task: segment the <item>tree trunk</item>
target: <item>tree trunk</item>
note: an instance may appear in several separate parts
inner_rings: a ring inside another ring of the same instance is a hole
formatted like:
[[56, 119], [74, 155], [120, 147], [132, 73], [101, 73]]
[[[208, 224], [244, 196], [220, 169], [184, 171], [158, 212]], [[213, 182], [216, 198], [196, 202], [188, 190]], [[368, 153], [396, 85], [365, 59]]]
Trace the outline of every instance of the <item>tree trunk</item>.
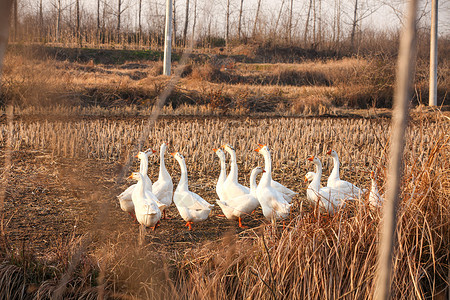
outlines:
[[56, 28], [56, 42], [59, 42], [60, 28], [61, 9], [61, 0], [57, 0], [57, 11]]
[[253, 28], [252, 35], [254, 38], [256, 34], [256, 31], [258, 20], [260, 8], [261, 2], [261, 0], [258, 0], [258, 2], [256, 14]]
[[142, 7], [142, 0], [139, 0], [138, 7], [138, 44], [141, 45], [142, 37], [142, 27], [141, 23]]
[[316, 45], [316, 15], [317, 17], [316, 12], [316, 2], [317, 1], [313, 0], [313, 49], [315, 49]]
[[314, 0], [310, 0], [309, 2], [309, 6], [307, 16], [305, 27], [304, 40], [304, 44], [305, 48], [308, 42], [308, 38], [309, 22], [311, 13], [312, 5], [312, 1]]
[[226, 44], [227, 48], [229, 44], [229, 25], [230, 9], [230, 0], [227, 0], [226, 18]]
[[284, 6], [285, 0], [282, 0], [280, 8], [277, 19], [275, 24], [274, 33], [275, 38], [277, 35], [277, 31], [282, 12]]
[[121, 20], [121, 10], [122, 0], [118, 0], [117, 20], [117, 27], [116, 32], [117, 30], [117, 43], [120, 44], [120, 38]]
[[240, 41], [241, 37], [241, 27], [242, 21], [243, 5], [243, 1], [245, 0], [241, 0], [240, 3], [239, 17], [238, 26], [238, 38]]
[[288, 31], [288, 43], [291, 44], [292, 40], [292, 25], [293, 9], [293, 0], [291, 0], [290, 3], [289, 20]]
[[79, 1], [81, 0], [76, 0], [76, 37], [80, 47], [82, 46], [82, 43], [80, 29], [80, 8]]
[[172, 43], [173, 47], [176, 47], [176, 0], [173, 0], [173, 14], [172, 18], [173, 24], [173, 36], [172, 34], [173, 39]]
[[194, 17], [192, 29], [192, 41], [194, 47], [195, 45], [195, 31], [197, 15], [196, 13], [197, 7], [197, 0], [195, 0], [194, 3]]
[[183, 33], [183, 41], [186, 47], [187, 43], [187, 32], [188, 28], [189, 12], [189, 0], [186, 0], [185, 18], [185, 21]]
[[40, 40], [42, 37], [42, 33], [44, 32], [43, 15], [43, 11], [42, 0], [40, 0], [39, 7], [39, 36]]
[[101, 39], [100, 34], [101, 23], [100, 22], [100, 0], [97, 0], [97, 43], [100, 43]]
[[354, 13], [352, 25], [351, 38], [351, 48], [353, 51], [355, 47], [354, 42], [355, 35], [357, 23], [357, 14], [358, 4], [358, 0], [355, 0]]

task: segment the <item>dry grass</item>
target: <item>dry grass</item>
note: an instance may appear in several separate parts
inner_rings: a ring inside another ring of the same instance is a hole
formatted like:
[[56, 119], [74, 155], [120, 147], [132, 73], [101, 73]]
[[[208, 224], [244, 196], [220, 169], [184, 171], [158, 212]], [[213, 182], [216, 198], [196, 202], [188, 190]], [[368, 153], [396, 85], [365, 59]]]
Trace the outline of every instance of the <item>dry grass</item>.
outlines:
[[[280, 115], [316, 115], [322, 113], [331, 113], [335, 106], [356, 108], [379, 107], [390, 107], [392, 100], [392, 89], [394, 81], [394, 64], [392, 60], [377, 58], [345, 58], [340, 60], [310, 61], [294, 64], [255, 64], [237, 63], [230, 58], [218, 59], [213, 57], [205, 62], [189, 64], [181, 79], [169, 97], [166, 105], [176, 110], [180, 106], [193, 106], [192, 111], [202, 111], [241, 114], [268, 112]], [[132, 105], [147, 109], [153, 105], [157, 97], [168, 83], [169, 78], [161, 75], [161, 62], [140, 61], [114, 65], [70, 62], [51, 59], [31, 59], [11, 53], [7, 56], [2, 87], [2, 99], [21, 106], [38, 105], [98, 105], [104, 107], [122, 107]], [[426, 102], [427, 94], [427, 76], [420, 76], [428, 70], [426, 65], [419, 64], [418, 69], [416, 102]], [[446, 99], [450, 75], [448, 65], [444, 64], [440, 65], [439, 82], [439, 99]], [[214, 98], [220, 92], [222, 105], [216, 105]]]

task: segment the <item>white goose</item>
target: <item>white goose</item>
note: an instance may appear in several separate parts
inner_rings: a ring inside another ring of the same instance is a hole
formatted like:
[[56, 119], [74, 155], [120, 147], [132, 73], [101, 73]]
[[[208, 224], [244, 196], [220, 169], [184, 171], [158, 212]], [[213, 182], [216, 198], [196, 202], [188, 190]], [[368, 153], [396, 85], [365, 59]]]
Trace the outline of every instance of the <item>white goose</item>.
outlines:
[[187, 170], [184, 158], [179, 152], [171, 153], [178, 162], [180, 166], [181, 170], [181, 174], [180, 181], [176, 189], [174, 194], [173, 201], [177, 208], [182, 218], [187, 222], [186, 224], [189, 228], [189, 230], [192, 230], [192, 223], [201, 221], [206, 220], [213, 206], [198, 195], [188, 190], [188, 179]]
[[250, 189], [238, 183], [238, 169], [237, 164], [236, 153], [233, 147], [228, 144], [221, 146], [229, 153], [231, 157], [230, 164], [230, 171], [224, 183], [223, 182], [222, 194], [225, 199], [230, 199], [246, 195], [250, 193]]
[[339, 208], [345, 204], [345, 195], [341, 193], [337, 190], [329, 187], [320, 188], [320, 182], [322, 174], [322, 164], [319, 158], [312, 156], [307, 159], [315, 164], [316, 170], [315, 174], [311, 182], [308, 187], [307, 192], [307, 199], [315, 203], [318, 202], [320, 206], [326, 210], [331, 214], [335, 213]]
[[373, 170], [371, 173], [371, 189], [369, 193], [369, 204], [374, 207], [381, 207], [384, 201], [383, 197], [379, 194], [379, 191], [376, 178], [377, 177], [375, 172]]
[[351, 183], [340, 179], [339, 172], [340, 163], [339, 161], [337, 152], [331, 149], [326, 153], [331, 156], [333, 160], [333, 168], [327, 181], [327, 187], [331, 187], [331, 188], [340, 190], [340, 191], [349, 195], [353, 197], [358, 198], [362, 196], [363, 192], [362, 190]]
[[278, 191], [270, 185], [272, 180], [270, 171], [264, 170], [266, 171], [263, 175], [257, 187], [256, 192], [257, 198], [262, 208], [263, 214], [267, 220], [271, 220], [284, 219], [289, 216], [291, 204], [286, 201], [282, 193], [278, 192]]
[[[134, 205], [132, 199], [132, 195], [133, 191], [138, 184], [133, 184], [127, 188], [124, 192], [117, 196], [119, 200], [120, 206], [123, 211], [127, 212], [134, 217]], [[148, 170], [148, 157], [154, 154], [156, 151], [150, 148], [145, 151], [139, 151], [135, 157], [140, 159], [140, 173], [144, 175], [143, 179], [147, 187], [152, 188], [152, 183], [150, 179], [147, 174]]]
[[216, 192], [220, 200], [223, 200], [223, 185], [226, 179], [226, 164], [225, 153], [220, 149], [213, 149], [213, 150], [219, 158], [220, 162], [220, 172], [218, 180], [216, 186]]
[[[267, 173], [263, 174], [263, 177], [267, 177], [270, 172], [271, 174], [272, 167], [270, 151], [266, 145], [258, 144], [260, 148], [254, 150], [257, 152], [263, 155], [265, 161], [265, 165], [264, 170], [265, 168], [266, 172]], [[271, 184], [272, 187], [282, 194], [285, 200], [289, 203], [291, 203], [293, 198], [297, 193], [288, 188], [284, 186], [278, 182], [272, 179]]]
[[[161, 203], [168, 207], [171, 205], [173, 196], [173, 183], [172, 179], [165, 166], [164, 154], [167, 148], [167, 143], [162, 143], [160, 147], [160, 163], [159, 176], [157, 181], [153, 185], [152, 190], [155, 195]], [[166, 213], [164, 208], [163, 211], [163, 219], [166, 219]]]
[[229, 219], [233, 220], [238, 219], [239, 223], [239, 227], [246, 228], [246, 226], [243, 226], [241, 218], [248, 215], [260, 205], [260, 204], [257, 198], [257, 189], [256, 178], [258, 174], [265, 172], [262, 167], [257, 167], [252, 170], [250, 178], [250, 193], [245, 195], [230, 199], [226, 199], [216, 200], [217, 203], [221, 208], [225, 216]]
[[161, 212], [156, 202], [152, 198], [148, 197], [148, 193], [145, 191], [146, 189], [144, 178], [140, 172], [134, 172], [128, 177], [138, 181], [132, 193], [132, 199], [134, 206], [135, 213], [137, 221], [144, 227], [152, 227], [154, 231], [161, 217]]

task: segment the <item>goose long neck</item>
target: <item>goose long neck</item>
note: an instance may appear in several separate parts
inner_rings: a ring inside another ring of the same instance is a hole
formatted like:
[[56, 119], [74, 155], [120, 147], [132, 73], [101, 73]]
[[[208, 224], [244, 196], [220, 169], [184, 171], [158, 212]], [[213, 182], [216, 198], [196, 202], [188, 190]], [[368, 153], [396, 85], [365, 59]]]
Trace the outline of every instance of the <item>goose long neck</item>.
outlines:
[[188, 181], [187, 168], [184, 160], [181, 160], [177, 162], [179, 162], [181, 170], [181, 175], [178, 187], [176, 188], [184, 189], [188, 190]]
[[159, 178], [164, 178], [168, 176], [166, 175], [169, 175], [167, 170], [165, 166], [165, 159], [164, 155], [165, 153], [165, 149], [162, 147], [160, 150], [160, 165], [159, 174]]
[[340, 163], [338, 157], [334, 156], [332, 156], [333, 162], [333, 168], [331, 173], [330, 176], [331, 177], [335, 178], [339, 178], [339, 173]]
[[237, 181], [238, 173], [237, 162], [236, 157], [236, 153], [233, 151], [231, 151], [230, 154], [231, 158], [230, 165], [231, 166], [230, 169], [229, 177], [233, 179], [233, 180], [236, 179]]
[[319, 191], [320, 187], [320, 182], [322, 174], [322, 165], [320, 162], [316, 162], [318, 163], [315, 163], [316, 171], [312, 181], [311, 180], [310, 187], [315, 191]]
[[221, 157], [220, 159], [220, 167], [219, 182], [223, 182], [225, 180], [226, 176], [226, 164], [225, 159], [224, 161]]
[[271, 162], [271, 158], [269, 153], [265, 152], [264, 151], [263, 155], [265, 163], [265, 168], [264, 166], [265, 174], [264, 172], [261, 178], [261, 182], [265, 182], [267, 181], [270, 183], [272, 179], [271, 171], [272, 169]]
[[144, 156], [145, 157], [141, 159], [140, 162], [140, 173], [143, 174], [143, 175], [148, 173], [148, 158], [145, 154]]
[[256, 180], [257, 172], [253, 170], [250, 176], [250, 193], [254, 196], [256, 197], [256, 193], [257, 185]]
[[138, 195], [142, 198], [144, 197], [145, 192], [145, 188], [142, 176], [141, 176], [137, 183], [135, 188], [137, 191]]

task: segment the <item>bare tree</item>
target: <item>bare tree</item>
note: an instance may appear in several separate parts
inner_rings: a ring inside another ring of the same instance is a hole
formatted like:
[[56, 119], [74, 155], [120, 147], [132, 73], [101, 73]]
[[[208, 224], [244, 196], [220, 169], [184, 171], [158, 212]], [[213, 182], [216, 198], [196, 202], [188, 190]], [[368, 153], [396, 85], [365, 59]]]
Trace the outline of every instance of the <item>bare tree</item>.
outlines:
[[354, 49], [354, 40], [357, 23], [358, 19], [357, 19], [358, 1], [359, 0], [355, 0], [354, 10], [352, 26], [351, 35], [351, 48]]
[[57, 9], [56, 27], [56, 42], [59, 42], [60, 32], [61, 8], [61, 0], [55, 0], [58, 2], [56, 3]]
[[310, 19], [312, 6], [313, 4], [313, 0], [309, 0], [309, 4], [307, 16], [306, 20], [304, 36], [304, 45], [306, 46], [308, 42], [309, 23]]
[[189, 0], [186, 0], [185, 11], [185, 20], [183, 34], [183, 41], [186, 46], [186, 40], [188, 27], [189, 15]]
[[80, 29], [80, 5], [79, 1], [81, 0], [76, 0], [76, 34], [77, 40], [81, 48], [82, 44], [82, 39]]
[[242, 23], [243, 6], [243, 4], [244, 0], [241, 0], [240, 3], [239, 15], [238, 26], [238, 38], [240, 41], [241, 37], [241, 33], [242, 27], [241, 29]]
[[279, 23], [279, 22], [281, 18], [282, 13], [285, 1], [286, 0], [282, 0], [280, 7], [280, 8], [276, 21], [274, 28], [274, 32], [276, 35], [278, 27]]
[[226, 44], [227, 48], [229, 44], [229, 27], [230, 11], [230, 0], [227, 0], [226, 17]]
[[176, 44], [176, 24], [177, 26], [176, 19], [176, 0], [173, 0], [173, 6], [172, 23], [173, 23], [172, 26], [173, 30], [172, 39], [172, 43], [175, 48]]
[[18, 23], [18, 5], [17, 1], [19, 0], [13, 0], [14, 19], [14, 33], [13, 37], [14, 41], [17, 41]]
[[139, 0], [138, 3], [138, 40], [140, 45], [142, 41], [142, 25], [141, 21], [142, 11], [142, 0]]
[[252, 32], [252, 36], [255, 37], [256, 33], [256, 30], [258, 22], [259, 12], [260, 12], [261, 0], [258, 0], [257, 8], [256, 13], [256, 14], [255, 18]]
[[195, 40], [195, 32], [197, 16], [197, 0], [194, 0], [194, 16], [192, 30], [192, 42], [196, 41]]
[[[293, 0], [290, 0], [289, 20], [288, 29], [288, 43], [291, 44], [292, 40], [292, 26], [293, 8]], [[281, 9], [280, 12], [281, 14]], [[278, 20], [277, 21], [278, 23]]]

